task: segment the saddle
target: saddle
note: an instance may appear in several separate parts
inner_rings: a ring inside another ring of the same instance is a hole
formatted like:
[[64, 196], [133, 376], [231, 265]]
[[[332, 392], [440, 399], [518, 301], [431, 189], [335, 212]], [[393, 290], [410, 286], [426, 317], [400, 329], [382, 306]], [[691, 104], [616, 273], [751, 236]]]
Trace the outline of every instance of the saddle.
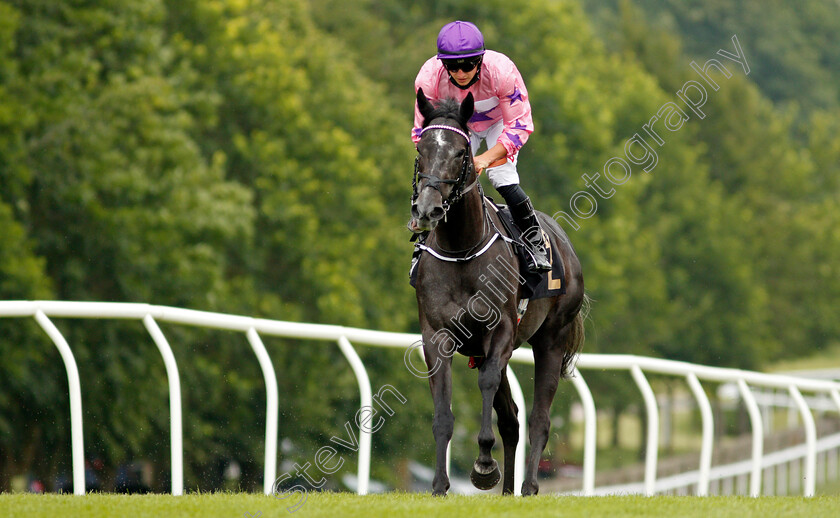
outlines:
[[[554, 259], [560, 257], [559, 251], [556, 244], [550, 240], [543, 230], [543, 236], [552, 266], [552, 270], [544, 273], [530, 272], [527, 268], [527, 254], [528, 247], [523, 243], [520, 230], [515, 224], [508, 206], [496, 204], [490, 197], [485, 196], [485, 202], [489, 209], [496, 213], [504, 228], [496, 231], [506, 234], [505, 239], [512, 247], [519, 260], [520, 274], [525, 281], [522, 287], [522, 298], [531, 300], [556, 296], [566, 293], [566, 282], [565, 273], [562, 261]], [[426, 234], [421, 235], [418, 240], [416, 233], [411, 239], [416, 240], [409, 275], [409, 282], [411, 286], [416, 288], [417, 267], [423, 251], [420, 245], [424, 243]]]

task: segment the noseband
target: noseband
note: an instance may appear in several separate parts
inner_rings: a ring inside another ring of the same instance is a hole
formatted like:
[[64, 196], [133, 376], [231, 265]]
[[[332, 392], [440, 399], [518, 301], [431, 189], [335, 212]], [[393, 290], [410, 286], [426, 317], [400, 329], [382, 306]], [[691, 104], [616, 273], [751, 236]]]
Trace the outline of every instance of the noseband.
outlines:
[[428, 179], [423, 188], [430, 187], [438, 191], [442, 195], [440, 188], [440, 184], [454, 184], [454, 187], [448, 198], [444, 199], [442, 203], [445, 216], [451, 205], [457, 202], [476, 185], [478, 179], [465, 188], [465, 185], [471, 168], [472, 160], [469, 152], [470, 138], [465, 132], [456, 127], [444, 125], [430, 125], [423, 129], [420, 135], [422, 136], [426, 131], [434, 129], [441, 129], [454, 132], [465, 138], [467, 145], [467, 151], [465, 151], [460, 173], [457, 179], [441, 179], [440, 177], [419, 172], [419, 155], [415, 159], [415, 164], [413, 182], [412, 204], [417, 200], [419, 193], [417, 186], [419, 179]]

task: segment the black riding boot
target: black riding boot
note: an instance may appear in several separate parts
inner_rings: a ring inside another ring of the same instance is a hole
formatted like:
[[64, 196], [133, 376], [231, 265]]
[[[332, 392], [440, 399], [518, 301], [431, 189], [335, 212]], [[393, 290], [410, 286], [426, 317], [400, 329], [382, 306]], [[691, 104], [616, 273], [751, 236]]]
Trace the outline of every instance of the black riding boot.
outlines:
[[535, 262], [529, 262], [529, 270], [542, 272], [551, 270], [551, 266], [543, 239], [543, 233], [533, 207], [529, 198], [525, 196], [525, 199], [514, 205], [510, 205], [510, 210], [516, 224], [522, 232], [523, 240], [528, 246]]

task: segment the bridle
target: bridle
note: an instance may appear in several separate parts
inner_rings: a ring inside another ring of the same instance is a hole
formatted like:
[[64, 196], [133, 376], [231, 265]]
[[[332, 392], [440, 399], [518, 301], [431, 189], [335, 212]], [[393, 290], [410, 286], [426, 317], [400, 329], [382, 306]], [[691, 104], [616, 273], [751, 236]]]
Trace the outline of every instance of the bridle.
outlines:
[[[459, 175], [457, 179], [442, 179], [437, 176], [419, 173], [419, 155], [415, 160], [415, 167], [413, 185], [412, 205], [419, 195], [417, 187], [418, 179], [427, 179], [428, 181], [422, 188], [430, 187], [441, 193], [439, 184], [454, 184], [454, 188], [448, 197], [442, 201], [445, 220], [448, 209], [477, 185], [481, 188], [478, 177], [468, 186], [464, 186], [471, 171], [474, 167], [469, 150], [470, 140], [468, 134], [456, 127], [445, 125], [429, 125], [420, 132], [421, 137], [426, 130], [437, 129], [452, 131], [462, 136], [467, 141], [467, 149], [464, 154], [464, 158]], [[425, 244], [425, 234], [415, 244], [415, 259], [419, 258], [418, 251], [425, 251], [440, 260], [450, 262], [467, 262], [484, 254], [494, 243], [498, 237], [507, 242], [512, 243], [511, 239], [501, 233], [489, 216], [486, 205], [481, 194], [482, 200], [481, 204], [483, 215], [483, 227], [481, 237], [476, 245], [468, 249], [457, 252], [446, 251], [450, 253], [467, 252], [465, 256], [452, 256], [444, 255], [440, 252]], [[494, 231], [488, 240], [488, 223]], [[481, 249], [473, 253], [469, 253], [479, 247], [482, 243], [486, 243]], [[416, 264], [416, 259], [412, 264], [412, 271]]]
[[456, 203], [476, 185], [478, 181], [477, 177], [470, 185], [465, 187], [465, 184], [473, 167], [471, 156], [469, 151], [470, 141], [468, 134], [456, 127], [445, 125], [430, 125], [422, 129], [420, 134], [421, 138], [426, 131], [434, 129], [439, 129], [451, 131], [456, 133], [465, 138], [467, 144], [467, 148], [464, 153], [461, 169], [457, 179], [441, 179], [440, 177], [419, 172], [419, 154], [415, 159], [415, 163], [413, 181], [413, 192], [411, 200], [412, 204], [416, 201], [419, 196], [419, 192], [417, 186], [418, 180], [423, 179], [429, 180], [422, 188], [430, 187], [438, 191], [442, 195], [440, 188], [440, 184], [455, 185], [448, 198], [442, 200], [442, 204], [445, 218], [450, 206]]

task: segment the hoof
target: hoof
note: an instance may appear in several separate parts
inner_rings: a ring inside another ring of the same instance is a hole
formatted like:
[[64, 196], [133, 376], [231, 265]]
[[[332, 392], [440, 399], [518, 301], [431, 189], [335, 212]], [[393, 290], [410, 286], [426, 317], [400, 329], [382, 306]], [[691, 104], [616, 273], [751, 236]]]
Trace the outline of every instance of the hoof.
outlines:
[[525, 481], [522, 486], [522, 496], [534, 496], [538, 494], [539, 490], [539, 486], [535, 483], [530, 483]]
[[482, 490], [489, 490], [495, 487], [499, 483], [501, 476], [497, 462], [493, 459], [493, 467], [490, 472], [483, 474], [477, 470], [477, 464], [474, 464], [473, 470], [471, 472], [470, 479], [475, 488]]
[[448, 494], [447, 493], [446, 491], [433, 491], [432, 494], [432, 496], [437, 497], [444, 497]]

